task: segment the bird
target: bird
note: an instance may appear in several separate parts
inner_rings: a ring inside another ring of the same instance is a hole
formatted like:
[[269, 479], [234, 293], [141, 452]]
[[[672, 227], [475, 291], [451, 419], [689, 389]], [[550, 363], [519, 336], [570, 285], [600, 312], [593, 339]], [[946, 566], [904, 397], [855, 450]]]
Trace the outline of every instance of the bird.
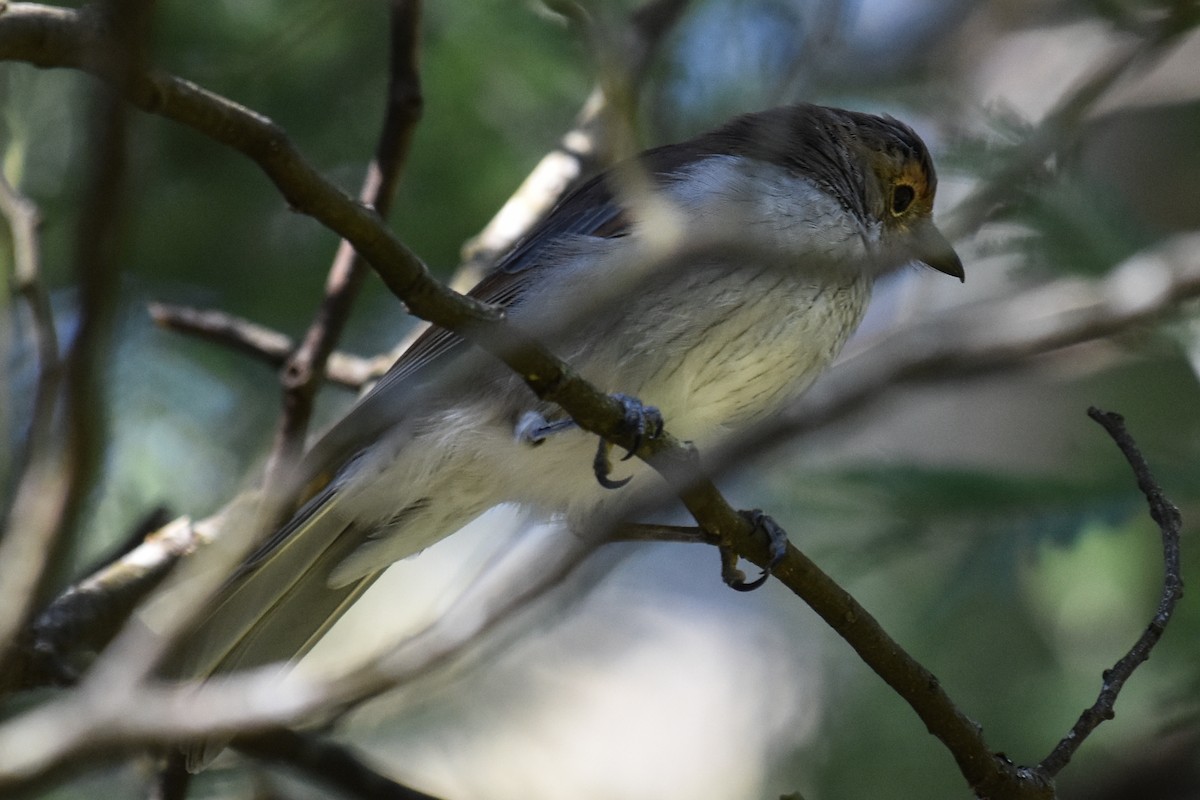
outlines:
[[[783, 408], [825, 371], [861, 321], [876, 278], [916, 262], [963, 281], [962, 261], [931, 220], [938, 179], [928, 149], [911, 127], [891, 117], [801, 102], [743, 115], [687, 141], [656, 147], [588, 180], [559, 202], [468, 294], [505, 309], [508, 323], [537, 338], [597, 387], [626, 399], [640, 413], [651, 408], [675, 437], [703, 447]], [[596, 440], [551, 403], [540, 401], [518, 376], [447, 329], [432, 327], [419, 336], [372, 389], [309, 448], [294, 471], [305, 490], [297, 509], [242, 564], [213, 601], [171, 668], [202, 676], [299, 658], [391, 563], [420, 552], [496, 505], [518, 502], [577, 531], [620, 512], [623, 483], [594, 468]], [[187, 767], [199, 770], [223, 745], [209, 740], [190, 745]], [[665, 236], [682, 255], [656, 259], [647, 255]], [[649, 467], [632, 460], [627, 477], [654, 479]]]

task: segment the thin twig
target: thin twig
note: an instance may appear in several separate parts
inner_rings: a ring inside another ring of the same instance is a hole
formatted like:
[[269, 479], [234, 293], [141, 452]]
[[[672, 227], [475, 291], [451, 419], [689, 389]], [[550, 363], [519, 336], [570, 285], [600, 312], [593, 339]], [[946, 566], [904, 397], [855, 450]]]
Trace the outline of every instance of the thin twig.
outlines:
[[346, 796], [366, 800], [438, 800], [432, 796], [405, 786], [373, 770], [346, 747], [312, 736], [281, 728], [276, 728], [262, 732], [238, 737], [231, 743], [234, 748], [258, 760], [277, 763], [298, 771], [314, 781], [337, 790]]
[[613, 542], [663, 542], [710, 545], [714, 543], [710, 534], [703, 529], [696, 526], [685, 526], [651, 523], [622, 523], [614, 528], [607, 540]]
[[[250, 356], [272, 366], [283, 367], [295, 349], [294, 340], [282, 333], [225, 311], [214, 309], [202, 309], [163, 303], [150, 303], [148, 312], [155, 323], [164, 328], [198, 337]], [[366, 359], [337, 351], [330, 353], [325, 366], [325, 375], [332, 383], [357, 391], [376, 373], [375, 359]]]
[[1121, 80], [1140, 70], [1146, 71], [1171, 51], [1171, 46], [1191, 28], [1182, 25], [1171, 15], [1167, 15], [1156, 24], [1146, 28], [1141, 39], [1126, 46], [1095, 68], [1051, 110], [1032, 133], [1015, 147], [1009, 157], [1003, 160], [1003, 170], [991, 176], [959, 204], [941, 227], [951, 241], [976, 231], [986, 222], [996, 217], [1010, 205], [1013, 197], [1027, 187], [1031, 175], [1047, 174], [1043, 164], [1054, 155], [1062, 156], [1077, 146], [1079, 138], [1086, 129], [1083, 123], [1099, 101]]
[[[325, 372], [326, 362], [340, 338], [369, 267], [366, 261], [348, 240], [342, 239], [327, 278], [324, 297], [300, 345], [287, 361], [281, 376], [283, 387], [283, 411], [266, 467], [266, 485], [273, 486], [280, 480], [280, 467], [287, 469], [299, 459], [310, 424], [316, 395]], [[389, 77], [384, 120], [375, 156], [369, 167], [359, 197], [360, 202], [386, 220], [410, 149], [414, 132], [423, 108], [419, 72], [421, 0], [393, 0], [390, 4], [390, 44]]]
[[1126, 654], [1104, 673], [1102, 687], [1094, 704], [1084, 710], [1070, 731], [1038, 766], [1037, 770], [1048, 777], [1054, 777], [1067, 765], [1079, 747], [1102, 721], [1113, 719], [1115, 702], [1124, 685], [1138, 667], [1147, 660], [1171, 619], [1176, 605], [1183, 595], [1183, 583], [1181, 575], [1180, 538], [1182, 519], [1178, 508], [1166, 498], [1132, 436], [1128, 433], [1122, 415], [1091, 407], [1087, 414], [1108, 432], [1132, 468], [1138, 487], [1148, 502], [1151, 517], [1160, 529], [1164, 563], [1164, 580], [1158, 607], [1147, 627]]
[[[397, 297], [401, 298], [412, 313], [460, 335], [507, 364], [539, 398], [560, 405], [583, 428], [628, 449], [635, 447], [635, 437], [623, 426], [624, 416], [620, 402], [587, 383], [567, 364], [529, 336], [506, 323], [501, 310], [456, 293], [432, 278], [424, 264], [384, 225], [374, 211], [354, 202], [304, 160], [281, 128], [270, 120], [179, 78], [159, 73], [142, 73], [125, 94], [137, 106], [188, 125], [245, 154], [261, 167], [293, 208], [314, 218], [353, 243]], [[0, 16], [0, 58], [27, 60], [37, 65], [77, 67], [111, 80], [109, 72], [94, 68], [80, 57], [88, 42], [103, 35], [82, 12], [44, 14], [33, 11], [28, 4], [13, 3]], [[655, 451], [681, 446], [675, 438], [665, 435], [652, 444]]]

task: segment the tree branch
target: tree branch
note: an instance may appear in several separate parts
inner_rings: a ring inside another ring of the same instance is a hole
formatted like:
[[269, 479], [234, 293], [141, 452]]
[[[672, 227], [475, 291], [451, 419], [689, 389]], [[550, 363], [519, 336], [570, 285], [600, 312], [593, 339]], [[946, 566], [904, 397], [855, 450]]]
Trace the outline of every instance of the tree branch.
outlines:
[[[6, 219], [11, 230], [13, 246], [13, 289], [24, 301], [30, 311], [34, 344], [38, 365], [38, 379], [33, 401], [33, 418], [26, 447], [45, 438], [52, 418], [54, 405], [51, 399], [56, 395], [61, 369], [58, 338], [49, 296], [41, 277], [41, 250], [38, 232], [41, 224], [41, 215], [33, 201], [19, 193], [0, 170], [0, 212]], [[31, 454], [27, 450], [18, 461], [17, 471], [23, 470]]]
[[[194, 547], [194, 532], [220, 524], [210, 520], [195, 526], [181, 519], [163, 539], [152, 539], [129, 554], [127, 562], [112, 565], [86, 582], [88, 590], [73, 598], [81, 602], [96, 601], [104, 591], [114, 591], [123, 598], [140, 586], [147, 592], [157, 583], [157, 576]], [[151, 309], [157, 322], [174, 327], [185, 328], [274, 363], [289, 347], [287, 337], [220, 312], [200, 312], [158, 304]], [[199, 129], [212, 135], [214, 120], [231, 114], [229, 125], [242, 131], [237, 137], [227, 130], [226, 138], [245, 144], [265, 135], [261, 129], [271, 123], [229, 102], [172, 77], [150, 76], [169, 94], [179, 89], [179, 96], [164, 106], [174, 108], [174, 116], [154, 107], [165, 115], [186, 122], [196, 122]], [[72, 47], [64, 47], [62, 39], [80, 35], [74, 26], [86, 31], [89, 19], [86, 12], [68, 13], [29, 4], [17, 4], [5, 12], [16, 16], [6, 18], [0, 13], [0, 56], [15, 54], [33, 58], [22, 46], [21, 30], [26, 33], [40, 25], [49, 27], [50, 52], [67, 63], [71, 60]], [[659, 0], [637, 12], [631, 24], [636, 33], [632, 40], [641, 44], [636, 61], [643, 64], [685, 4], [679, 0]], [[339, 368], [340, 357], [335, 353], [329, 364], [329, 372], [340, 376], [343, 383], [359, 385], [367, 373], [378, 374], [376, 366], [356, 361]], [[307, 165], [289, 166], [286, 158], [274, 170], [301, 178], [290, 178], [304, 183]], [[43, 631], [51, 634], [64, 629], [58, 624], [43, 626]], [[153, 570], [146, 569], [151, 562], [159, 566]], [[397, 50], [412, 55], [408, 47]]]
[[[584, 179], [612, 161], [613, 150], [610, 142], [608, 118], [612, 101], [601, 82], [592, 91], [577, 116], [571, 129], [562, 136], [557, 146], [543, 157], [519, 187], [481, 231], [463, 246], [464, 262], [456, 272], [452, 285], [465, 291], [482, 277], [495, 258], [507, 251], [564, 196]], [[686, 10], [690, 0], [652, 0], [633, 12], [618, 44], [616, 56], [628, 76], [630, 88], [635, 90], [640, 86], [664, 39]]]
[[[250, 356], [274, 367], [283, 367], [295, 349], [295, 342], [287, 335], [227, 312], [215, 309], [199, 309], [163, 303], [152, 303], [147, 309], [154, 322], [163, 328], [192, 335]], [[361, 389], [377, 372], [376, 359], [366, 359], [334, 350], [325, 363], [325, 377], [335, 384], [353, 390]]]
[[1083, 712], [1070, 731], [1038, 766], [1038, 771], [1049, 777], [1057, 775], [1067, 764], [1085, 740], [1102, 722], [1113, 718], [1115, 702], [1125, 683], [1139, 666], [1148, 659], [1152, 650], [1161, 637], [1183, 593], [1180, 554], [1180, 538], [1182, 519], [1179, 510], [1167, 499], [1119, 414], [1102, 411], [1093, 407], [1088, 410], [1088, 415], [1108, 432], [1131, 466], [1139, 488], [1148, 502], [1151, 517], [1160, 529], [1164, 562], [1164, 579], [1160, 600], [1155, 613], [1147, 627], [1127, 653], [1103, 674], [1103, 684], [1096, 701]]
[[[34, 431], [38, 438], [29, 442], [29, 460], [19, 480], [0, 553], [0, 584], [5, 590], [0, 606], [0, 674], [6, 673], [11, 644], [38, 605], [45, 602], [67, 582], [80, 505], [94, 479], [103, 443], [104, 404], [101, 389], [101, 373], [113, 317], [118, 273], [118, 242], [127, 137], [127, 112], [119, 94], [143, 68], [152, 0], [111, 0], [98, 8], [107, 21], [107, 37], [87, 41], [75, 54], [82, 63], [107, 74], [113, 87], [96, 93], [89, 118], [87, 141], [93, 142], [85, 178], [82, 213], [75, 245], [75, 273], [79, 288], [79, 328], [63, 361], [60, 418]], [[52, 414], [59, 397], [44, 398]]]
[[[326, 281], [324, 298], [299, 347], [287, 360], [281, 376], [283, 388], [283, 412], [267, 464], [266, 481], [268, 486], [280, 479], [280, 468], [288, 469], [299, 460], [311, 420], [313, 407], [327, 361], [343, 331], [368, 269], [368, 264], [349, 241], [342, 239]], [[390, 44], [389, 77], [384, 121], [375, 156], [370, 165], [359, 196], [360, 202], [378, 213], [381, 222], [387, 218], [423, 107], [419, 73], [419, 29], [421, 14], [421, 0], [393, 0], [390, 4]]]
[[[360, 255], [365, 257], [391, 290], [416, 315], [459, 334], [509, 365], [539, 398], [560, 405], [583, 428], [629, 450], [636, 444], [635, 436], [625, 429], [621, 403], [588, 384], [569, 366], [527, 335], [506, 324], [501, 311], [452, 291], [431, 277], [425, 265], [389, 231], [374, 211], [349, 198], [308, 164], [278, 125], [264, 117], [182, 79], [156, 72], [145, 72], [131, 79], [124, 95], [134, 106], [182, 123], [246, 155], [259, 165], [295, 210], [312, 217], [351, 242]], [[81, 57], [85, 48], [102, 37], [87, 11], [45, 14], [34, 4], [12, 3], [0, 16], [0, 59], [20, 59], [39, 66], [75, 67], [109, 81], [114, 77]], [[651, 444], [656, 453], [679, 445], [675, 438], [665, 435]]]

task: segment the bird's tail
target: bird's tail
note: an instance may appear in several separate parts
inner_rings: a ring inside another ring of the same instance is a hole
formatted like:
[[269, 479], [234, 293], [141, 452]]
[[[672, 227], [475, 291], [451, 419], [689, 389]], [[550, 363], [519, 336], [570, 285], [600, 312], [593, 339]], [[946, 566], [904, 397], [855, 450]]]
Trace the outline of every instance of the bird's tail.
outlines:
[[[354, 520], [339, 512], [337, 492], [330, 486], [309, 500], [229, 581], [195, 630], [170, 658], [163, 671], [173, 677], [200, 677], [296, 659], [307, 653], [324, 634], [382, 572], [377, 570], [336, 588], [330, 585], [329, 575], [362, 541], [361, 531], [356, 531]], [[199, 771], [223, 749], [228, 740], [210, 739], [185, 745], [188, 770]]]

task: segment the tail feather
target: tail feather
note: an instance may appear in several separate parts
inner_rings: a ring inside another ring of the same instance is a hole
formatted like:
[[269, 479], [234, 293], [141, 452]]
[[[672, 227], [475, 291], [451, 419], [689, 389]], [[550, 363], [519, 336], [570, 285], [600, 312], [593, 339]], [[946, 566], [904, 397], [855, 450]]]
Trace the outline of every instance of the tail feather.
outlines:
[[[356, 599], [376, 580], [381, 570], [334, 589], [329, 582], [330, 573], [361, 543], [364, 532], [337, 513], [338, 498], [334, 490], [325, 490], [308, 502], [274, 539], [250, 560], [222, 591], [221, 596], [180, 650], [174, 654], [163, 671], [177, 677], [198, 677], [296, 659], [308, 652]], [[188, 770], [199, 771], [227, 745], [227, 739], [214, 738], [185, 745]]]

